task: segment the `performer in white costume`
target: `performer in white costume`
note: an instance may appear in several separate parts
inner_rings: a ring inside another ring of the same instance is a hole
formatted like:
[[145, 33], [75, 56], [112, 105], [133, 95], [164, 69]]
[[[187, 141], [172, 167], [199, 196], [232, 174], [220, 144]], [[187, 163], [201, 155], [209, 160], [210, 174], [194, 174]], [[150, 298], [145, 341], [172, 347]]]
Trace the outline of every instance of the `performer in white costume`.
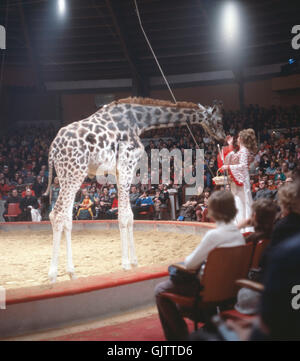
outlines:
[[[249, 168], [254, 159], [254, 155], [257, 148], [255, 133], [253, 129], [245, 129], [240, 132], [236, 142], [240, 149], [236, 152], [232, 151], [228, 153], [225, 159], [225, 163], [222, 167], [223, 171], [228, 171], [231, 181], [231, 190], [235, 198], [236, 205], [238, 212], [234, 222], [237, 224], [250, 218], [251, 214], [252, 197], [249, 172]], [[228, 143], [232, 143], [232, 138], [230, 138]], [[242, 231], [250, 231], [250, 229], [245, 229]]]

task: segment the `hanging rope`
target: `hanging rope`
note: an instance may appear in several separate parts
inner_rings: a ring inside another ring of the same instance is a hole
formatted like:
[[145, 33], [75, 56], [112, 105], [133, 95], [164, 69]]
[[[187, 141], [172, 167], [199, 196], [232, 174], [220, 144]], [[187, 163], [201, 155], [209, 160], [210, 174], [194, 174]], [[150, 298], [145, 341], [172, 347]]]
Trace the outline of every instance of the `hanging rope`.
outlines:
[[[138, 7], [137, 2], [138, 1], [134, 0], [136, 11], [140, 26], [145, 38], [154, 58], [163, 78], [165, 82], [172, 97], [174, 102], [177, 103], [177, 101], [166, 77], [161, 67], [154, 51], [149, 40], [143, 27]], [[187, 127], [193, 140], [194, 140], [197, 149], [201, 149], [200, 148], [196, 139], [195, 138], [193, 133], [191, 129], [189, 120], [187, 119], [186, 121]], [[207, 166], [212, 176], [214, 178], [214, 174], [208, 164]]]
[[[5, 62], [6, 51], [4, 48], [2, 51], [1, 63], [0, 80], [0, 97], [2, 97], [3, 83], [4, 74]], [[6, 3], [5, 23], [5, 30], [7, 34], [8, 16], [8, 12], [9, 0], [7, 0]]]

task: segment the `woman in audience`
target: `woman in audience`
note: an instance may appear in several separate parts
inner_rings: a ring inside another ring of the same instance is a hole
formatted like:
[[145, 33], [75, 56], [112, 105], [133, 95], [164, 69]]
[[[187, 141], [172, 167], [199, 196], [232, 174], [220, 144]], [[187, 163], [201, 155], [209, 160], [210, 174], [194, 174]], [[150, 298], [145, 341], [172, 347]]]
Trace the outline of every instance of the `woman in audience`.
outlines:
[[[228, 247], [239, 246], [245, 244], [245, 240], [236, 225], [232, 224], [237, 212], [234, 198], [231, 192], [225, 191], [216, 191], [209, 197], [208, 206], [209, 217], [215, 220], [217, 224], [217, 228], [207, 232], [200, 243], [190, 255], [186, 257], [184, 264], [187, 269], [194, 270], [198, 270], [203, 269], [203, 264], [212, 250], [218, 247]], [[161, 322], [166, 339], [170, 341], [175, 341], [187, 339], [188, 333], [187, 326], [176, 304], [168, 299], [163, 297], [163, 292], [170, 292], [186, 296], [194, 296], [195, 290], [195, 285], [188, 283], [176, 284], [171, 280], [167, 280], [157, 285], [155, 290], [156, 302]]]
[[59, 180], [58, 177], [55, 177], [52, 185], [50, 189], [49, 200], [51, 211], [52, 211], [56, 202], [57, 201], [60, 190]]
[[276, 216], [278, 209], [275, 203], [270, 199], [265, 198], [261, 198], [257, 200], [252, 204], [252, 215], [247, 221], [241, 222], [238, 226], [240, 229], [251, 226], [254, 227], [254, 232], [246, 237], [246, 243], [251, 241], [256, 244], [259, 240], [266, 240], [264, 239], [270, 240], [273, 229]]
[[293, 182], [289, 182], [285, 184], [279, 189], [278, 194], [278, 202], [281, 209], [281, 218], [276, 224], [273, 231], [271, 239], [271, 245], [272, 247], [277, 245], [286, 239], [300, 232], [300, 181], [298, 180]]

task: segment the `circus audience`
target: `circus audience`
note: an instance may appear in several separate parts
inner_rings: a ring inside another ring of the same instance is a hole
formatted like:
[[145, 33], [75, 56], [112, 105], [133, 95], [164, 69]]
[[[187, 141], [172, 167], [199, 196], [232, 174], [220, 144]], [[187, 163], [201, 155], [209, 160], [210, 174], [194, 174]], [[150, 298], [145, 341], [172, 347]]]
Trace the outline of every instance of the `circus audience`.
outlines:
[[[256, 105], [249, 105], [242, 111], [224, 111], [224, 127], [227, 133], [234, 134], [244, 127], [253, 127], [260, 141], [259, 149], [251, 166], [250, 171], [253, 198], [258, 199], [263, 196], [277, 200], [277, 192], [283, 183], [291, 179], [291, 172], [300, 166], [300, 110], [300, 106], [282, 107], [273, 106], [267, 109]], [[1, 138], [0, 147], [0, 199], [4, 202], [11, 194], [11, 189], [16, 188], [20, 197], [29, 184], [39, 201], [45, 201], [42, 196], [48, 182], [48, 170], [47, 157], [50, 144], [57, 131], [52, 126], [46, 129], [34, 127], [16, 130], [11, 134]], [[195, 149], [195, 145], [187, 127], [176, 127], [168, 129], [149, 130], [141, 137], [152, 138], [145, 148], [146, 152], [151, 156], [151, 150], [166, 148], [170, 151], [176, 149], [183, 151], [190, 148]], [[216, 158], [218, 151], [215, 141], [198, 126], [191, 126], [194, 136], [205, 154], [204, 175], [204, 187], [213, 191], [217, 189], [214, 185], [212, 179], [217, 170]], [[171, 178], [168, 191], [164, 190], [160, 207], [162, 212], [169, 202], [164, 199], [175, 185], [180, 208], [187, 200], [184, 193], [185, 187], [184, 178], [182, 184], [178, 184], [178, 180], [173, 175], [174, 165], [171, 158]], [[140, 191], [146, 190], [151, 192], [153, 198], [155, 190], [158, 186], [151, 184], [151, 170], [149, 170], [145, 186], [140, 178], [136, 189], [130, 192], [130, 203], [134, 207]], [[94, 217], [98, 206], [101, 211], [97, 216], [102, 218], [111, 207], [111, 203], [106, 200], [107, 204], [95, 200], [92, 208]], [[96, 186], [95, 198], [103, 196], [101, 189], [102, 185], [88, 179], [84, 182], [89, 189], [92, 184]], [[192, 219], [201, 219], [201, 205], [198, 200], [197, 214], [192, 214]], [[55, 203], [55, 194], [50, 203], [50, 208], [44, 213], [46, 218]], [[108, 184], [108, 198], [113, 191], [117, 191], [116, 187]], [[191, 174], [195, 174], [195, 155], [193, 155], [193, 164], [190, 170]], [[160, 168], [159, 180], [162, 188], [162, 173]], [[163, 218], [159, 212], [157, 218]]]

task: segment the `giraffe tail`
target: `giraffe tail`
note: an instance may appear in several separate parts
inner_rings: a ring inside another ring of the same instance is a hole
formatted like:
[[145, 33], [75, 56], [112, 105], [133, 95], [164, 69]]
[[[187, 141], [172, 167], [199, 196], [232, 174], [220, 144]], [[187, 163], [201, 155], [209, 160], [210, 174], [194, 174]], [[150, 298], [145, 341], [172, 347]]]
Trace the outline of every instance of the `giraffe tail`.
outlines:
[[49, 170], [48, 179], [48, 185], [46, 190], [44, 194], [42, 195], [46, 196], [49, 195], [52, 181], [53, 173], [53, 158], [52, 160], [50, 156], [49, 155], [48, 166]]

